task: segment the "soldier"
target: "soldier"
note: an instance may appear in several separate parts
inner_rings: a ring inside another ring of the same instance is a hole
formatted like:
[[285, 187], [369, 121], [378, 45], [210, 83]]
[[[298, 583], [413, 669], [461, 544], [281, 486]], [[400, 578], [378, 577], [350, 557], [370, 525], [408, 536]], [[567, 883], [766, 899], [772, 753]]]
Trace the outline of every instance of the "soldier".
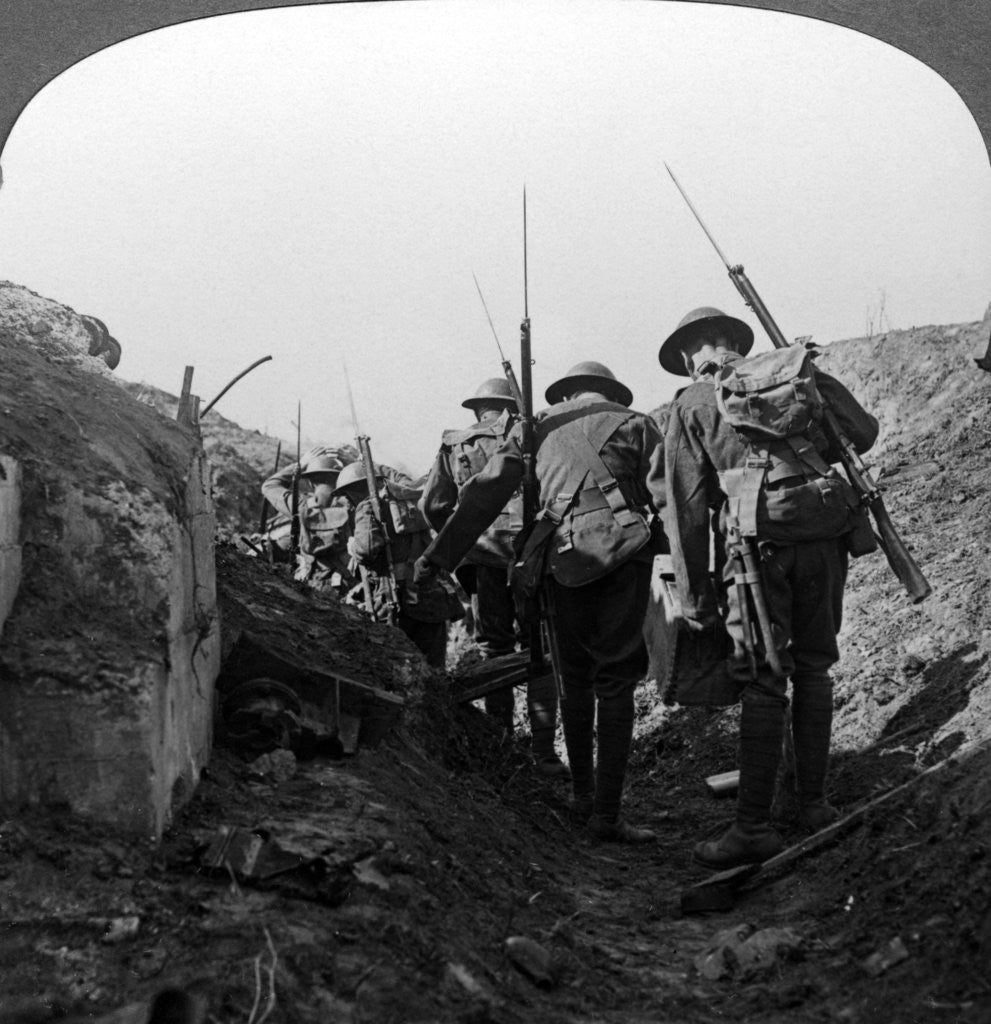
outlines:
[[[356, 562], [372, 573], [373, 609], [376, 618], [385, 619], [391, 610], [395, 615], [395, 623], [423, 653], [429, 665], [441, 669], [445, 668], [447, 621], [463, 616], [464, 610], [451, 582], [445, 579], [418, 589], [412, 585], [413, 563], [425, 550], [431, 538], [430, 528], [416, 505], [421, 494], [404, 475], [383, 466], [376, 466], [375, 478], [385, 526], [378, 522], [369, 492], [365, 465], [359, 460], [342, 469], [333, 493], [344, 500], [351, 511], [352, 537], [348, 547]], [[393, 596], [399, 607], [390, 610], [389, 603]]]
[[[517, 421], [517, 407], [506, 378], [492, 378], [482, 382], [475, 394], [461, 404], [475, 414], [477, 422], [465, 429], [446, 431], [423, 492], [421, 507], [431, 527], [439, 532], [454, 511], [463, 485], [484, 467]], [[491, 525], [479, 537], [459, 568], [470, 570], [476, 640], [486, 660], [513, 652], [516, 646], [516, 608], [509, 580], [509, 567], [514, 559], [513, 540], [522, 527], [522, 495], [517, 491]], [[531, 726], [532, 752], [538, 771], [546, 777], [567, 776], [568, 770], [553, 749], [558, 704], [553, 679], [532, 681], [527, 688], [528, 714]], [[514, 691], [509, 688], [485, 697], [485, 708], [506, 730], [513, 731]]]
[[[629, 824], [620, 818], [621, 798], [633, 728], [635, 685], [643, 676], [647, 661], [642, 629], [648, 596], [652, 559], [651, 533], [645, 513], [663, 503], [662, 445], [657, 425], [645, 415], [629, 410], [633, 394], [600, 362], [582, 362], [546, 390], [549, 407], [535, 418], [535, 469], [541, 509], [524, 551], [539, 549], [547, 564], [543, 595], [553, 609], [564, 689], [561, 714], [573, 785], [572, 814], [598, 838], [630, 842], [651, 842], [655, 833]], [[417, 579], [457, 565], [519, 487], [524, 473], [520, 429], [517, 425], [482, 470], [464, 485], [456, 510], [417, 564]], [[543, 547], [535, 543], [541, 532], [545, 539]]]
[[[838, 816], [824, 796], [832, 713], [832, 682], [828, 671], [838, 658], [837, 641], [856, 496], [829, 464], [840, 459], [813, 419], [803, 434], [765, 445], [727, 423], [713, 382], [736, 367], [754, 344], [749, 325], [714, 308], [704, 306], [688, 313], [659, 349], [659, 362], [668, 373], [694, 379], [673, 402], [665, 443], [668, 493], [667, 529], [686, 626], [699, 632], [716, 627], [721, 608], [736, 653], [734, 673], [741, 685], [740, 780], [735, 822], [718, 840], [699, 843], [693, 852], [697, 862], [718, 869], [765, 860], [782, 850], [782, 840], [771, 824], [771, 810], [784, 732], [787, 678], [777, 677], [764, 657], [752, 669], [744, 663], [749, 601], [742, 605], [729, 562], [723, 573], [724, 590], [720, 601], [709, 575], [710, 511], [719, 511], [717, 540], [727, 541], [747, 493], [737, 490], [752, 472], [752, 501], [759, 572], [782, 672], [792, 681], [792, 722], [800, 819], [808, 828], [820, 829]], [[877, 437], [878, 424], [837, 380], [816, 370], [812, 380], [858, 451], [866, 451]], [[832, 505], [825, 504], [825, 496], [839, 495]]]
[[311, 492], [299, 494], [300, 522], [300, 548], [295, 576], [317, 590], [345, 591], [354, 583], [349, 567], [347, 548], [349, 533], [347, 506], [333, 499], [333, 491], [341, 471], [354, 456], [346, 449], [317, 446], [305, 454], [298, 463], [289, 464], [262, 483], [262, 495], [278, 512], [292, 516], [293, 479], [298, 469], [300, 478], [310, 486]]

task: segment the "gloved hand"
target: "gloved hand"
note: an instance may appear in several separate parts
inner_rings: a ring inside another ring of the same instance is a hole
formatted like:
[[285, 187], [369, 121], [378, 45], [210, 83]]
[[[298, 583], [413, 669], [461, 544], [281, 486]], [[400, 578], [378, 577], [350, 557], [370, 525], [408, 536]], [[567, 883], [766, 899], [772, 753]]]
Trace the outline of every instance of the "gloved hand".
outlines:
[[418, 586], [435, 578], [440, 571], [440, 567], [430, 561], [424, 556], [420, 556], [414, 564], [413, 577], [413, 585]]

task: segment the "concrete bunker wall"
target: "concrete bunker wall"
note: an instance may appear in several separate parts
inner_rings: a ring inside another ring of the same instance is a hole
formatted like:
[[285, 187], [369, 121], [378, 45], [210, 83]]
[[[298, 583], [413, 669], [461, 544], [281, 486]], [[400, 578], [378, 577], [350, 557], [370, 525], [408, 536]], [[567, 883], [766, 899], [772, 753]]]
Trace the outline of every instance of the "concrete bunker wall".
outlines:
[[221, 662], [214, 555], [215, 522], [210, 493], [210, 471], [196, 430], [186, 430], [130, 397], [110, 377], [102, 361], [87, 355], [88, 336], [75, 312], [16, 286], [0, 284], [0, 408], [3, 412], [0, 551], [4, 567], [20, 565], [20, 579], [0, 588], [0, 613], [9, 604], [0, 639], [0, 807], [8, 813], [26, 805], [65, 806], [78, 815], [157, 837], [176, 809], [191, 794], [211, 748], [215, 682]]

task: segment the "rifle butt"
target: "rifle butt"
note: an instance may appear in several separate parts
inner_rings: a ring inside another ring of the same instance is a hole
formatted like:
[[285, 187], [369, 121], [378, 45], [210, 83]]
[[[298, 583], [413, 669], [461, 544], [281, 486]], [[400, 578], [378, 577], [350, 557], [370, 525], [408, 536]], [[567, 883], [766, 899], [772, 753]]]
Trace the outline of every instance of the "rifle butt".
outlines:
[[878, 499], [870, 503], [870, 509], [876, 523], [878, 540], [892, 570], [904, 587], [913, 604], [918, 604], [927, 598], [932, 592], [931, 586], [896, 530], [884, 505], [882, 500]]

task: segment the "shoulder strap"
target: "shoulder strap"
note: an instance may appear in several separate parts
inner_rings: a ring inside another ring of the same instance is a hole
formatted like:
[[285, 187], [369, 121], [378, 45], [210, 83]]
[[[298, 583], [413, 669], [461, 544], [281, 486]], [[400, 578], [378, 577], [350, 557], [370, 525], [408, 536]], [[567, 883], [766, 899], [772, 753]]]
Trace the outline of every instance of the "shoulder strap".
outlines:
[[576, 443], [567, 446], [584, 465], [587, 472], [602, 493], [616, 520], [625, 527], [642, 521], [641, 517], [631, 510], [618, 482], [601, 457], [601, 449], [622, 423], [626, 422], [633, 416], [627, 416], [618, 420], [612, 416], [590, 425], [587, 420], [578, 420], [566, 426], [577, 428], [567, 432], [567, 437]]

